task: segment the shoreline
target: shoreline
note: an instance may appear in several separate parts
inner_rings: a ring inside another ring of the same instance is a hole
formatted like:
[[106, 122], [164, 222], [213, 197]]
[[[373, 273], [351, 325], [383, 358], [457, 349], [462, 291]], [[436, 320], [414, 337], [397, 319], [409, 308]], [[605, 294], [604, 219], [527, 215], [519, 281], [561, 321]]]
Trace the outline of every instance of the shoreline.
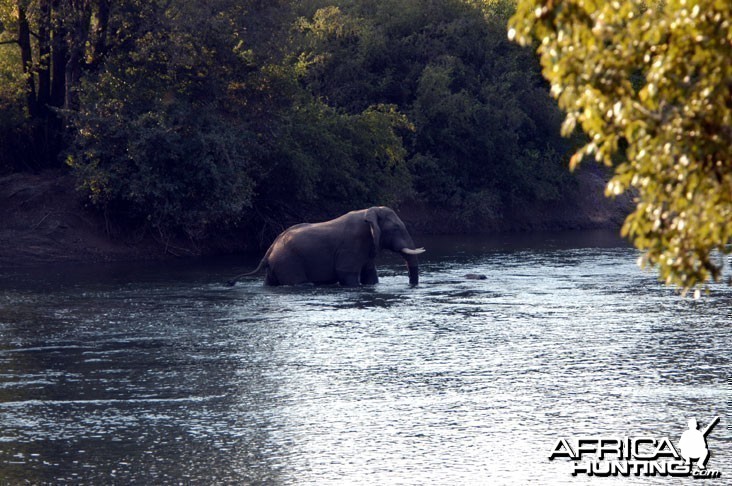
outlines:
[[[268, 245], [243, 228], [227, 231], [218, 238], [195, 242], [184, 240], [166, 240], [151, 234], [132, 234], [118, 229], [112, 230], [108, 221], [88, 206], [83, 195], [76, 191], [73, 176], [64, 171], [47, 171], [38, 174], [18, 173], [0, 177], [0, 267], [30, 267], [53, 263], [84, 263], [162, 261], [186, 257], [255, 253]], [[629, 196], [615, 200], [606, 199], [602, 193], [606, 181], [602, 168], [589, 166], [577, 172], [577, 191], [558, 204], [540, 204], [514, 211], [499, 220], [486, 218], [468, 223], [459, 221], [451, 212], [413, 201], [404, 203], [395, 208], [414, 237], [437, 235], [470, 235], [601, 229], [619, 229], [631, 206]]]

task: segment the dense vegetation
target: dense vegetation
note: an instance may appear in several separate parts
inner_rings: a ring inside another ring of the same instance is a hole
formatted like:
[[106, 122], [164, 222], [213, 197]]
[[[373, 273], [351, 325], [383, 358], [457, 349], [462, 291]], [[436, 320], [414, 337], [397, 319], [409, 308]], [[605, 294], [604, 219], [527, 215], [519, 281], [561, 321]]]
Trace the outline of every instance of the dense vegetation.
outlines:
[[561, 199], [572, 181], [562, 166], [570, 146], [558, 136], [562, 116], [551, 100], [534, 54], [507, 41], [505, 24], [513, 8], [512, 1], [481, 2], [465, 0], [335, 0], [327, 1], [189, 0], [0, 0], [0, 171], [70, 166], [96, 206], [114, 221], [200, 238], [220, 228], [302, 218], [315, 212], [328, 214], [370, 204], [393, 204], [408, 198], [451, 210], [466, 221], [477, 216], [499, 218], [513, 208]]
[[545, 75], [561, 107], [567, 111], [564, 131], [572, 131], [578, 123], [591, 139], [573, 158], [574, 165], [584, 156], [591, 156], [609, 165], [620, 161], [606, 192], [616, 195], [631, 189], [639, 196], [636, 210], [627, 218], [623, 230], [645, 252], [641, 263], [657, 265], [662, 279], [688, 290], [712, 278], [719, 281], [732, 238], [732, 64], [732, 2], [715, 0], [672, 0], [653, 2], [630, 0], [608, 2], [564, 1], [559, 4], [522, 0], [508, 35], [526, 44], [537, 39]]
[[499, 217], [506, 208], [521, 204], [559, 200], [568, 178], [560, 160], [568, 148], [557, 131], [561, 118], [540, 78], [537, 64], [529, 50], [515, 49], [505, 38], [508, 4], [497, 3], [485, 11], [468, 2], [438, 0], [422, 1], [387, 0], [379, 2], [343, 2], [343, 7], [329, 7], [317, 11], [311, 20], [300, 24], [305, 33], [306, 50], [300, 60], [310, 65], [303, 79], [308, 89], [332, 104], [351, 112], [358, 112], [374, 102], [395, 105], [414, 124], [414, 132], [404, 139], [415, 190], [431, 203], [453, 208], [464, 217], [479, 215]]
[[[732, 172], [730, 168], [732, 85], [732, 6], [720, 0], [621, 0], [612, 2], [509, 0], [209, 0], [0, 0], [0, 173], [57, 167], [73, 171], [82, 189], [109, 221], [199, 240], [227, 227], [263, 228], [270, 221], [292, 221], [372, 204], [393, 204], [410, 198], [448, 211], [461, 221], [508, 218], [517, 210], [554, 202], [572, 192], [572, 180], [562, 166], [579, 142], [585, 143], [570, 164], [588, 155], [617, 168], [607, 192], [617, 195], [631, 188], [638, 197], [637, 209], [627, 220], [623, 231], [645, 252], [644, 261], [660, 267], [662, 278], [689, 289], [711, 278], [719, 278], [732, 235]], [[534, 53], [507, 40], [506, 25], [513, 14], [508, 37], [537, 46], [548, 84], [542, 78]], [[548, 96], [549, 88], [567, 114], [561, 130], [575, 140], [558, 138], [563, 116]], [[583, 140], [574, 132], [577, 125], [590, 137]]]

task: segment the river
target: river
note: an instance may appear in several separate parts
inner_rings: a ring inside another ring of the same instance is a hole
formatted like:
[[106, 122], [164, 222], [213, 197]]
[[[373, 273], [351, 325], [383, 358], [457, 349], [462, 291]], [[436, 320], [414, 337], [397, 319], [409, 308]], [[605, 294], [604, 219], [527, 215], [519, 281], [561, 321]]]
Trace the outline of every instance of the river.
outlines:
[[[636, 267], [637, 252], [605, 231], [482, 237], [415, 238], [425, 248], [420, 286], [409, 289], [405, 268], [396, 256], [383, 255], [379, 268], [381, 281], [377, 286], [352, 289], [333, 287], [264, 288], [260, 279], [244, 280], [232, 288], [222, 285], [229, 277], [255, 265], [256, 259], [230, 258], [110, 265], [60, 265], [27, 270], [0, 269], [0, 483], [149, 484], [593, 484], [597, 483], [670, 484], [669, 477], [597, 478], [572, 474], [573, 462], [565, 458], [547, 459], [562, 437], [668, 437], [675, 445], [691, 417], [706, 425], [715, 415], [722, 418], [708, 436], [709, 467], [723, 476], [704, 484], [722, 484], [732, 477], [731, 397], [732, 290], [715, 284], [710, 295], [694, 301], [658, 284], [654, 274]], [[465, 273], [486, 274], [487, 280], [465, 280]]]

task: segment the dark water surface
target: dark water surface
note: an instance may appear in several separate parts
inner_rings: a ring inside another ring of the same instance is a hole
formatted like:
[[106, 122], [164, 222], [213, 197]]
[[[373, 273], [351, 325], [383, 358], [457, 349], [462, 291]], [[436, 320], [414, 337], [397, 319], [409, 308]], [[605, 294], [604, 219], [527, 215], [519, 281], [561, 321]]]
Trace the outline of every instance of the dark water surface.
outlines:
[[[603, 232], [514, 236], [418, 239], [429, 250], [423, 257], [421, 286], [410, 290], [405, 269], [397, 257], [383, 257], [380, 267], [381, 283], [373, 288], [263, 288], [260, 279], [244, 281], [233, 288], [222, 285], [230, 276], [257, 264], [240, 258], [155, 264], [49, 267], [33, 270], [0, 270], [0, 483], [171, 484], [511, 484], [680, 483], [672, 478], [591, 478], [571, 475], [571, 461], [547, 459], [558, 438], [585, 435], [670, 437], [676, 444], [690, 416], [705, 424], [716, 415], [722, 419], [706, 439], [712, 455], [707, 467], [721, 471], [723, 478], [689, 483], [725, 485], [732, 477], [732, 437], [731, 424], [732, 290], [721, 285], [700, 300], [682, 299], [635, 265], [637, 253]], [[487, 280], [463, 280], [465, 273], [485, 273]]]

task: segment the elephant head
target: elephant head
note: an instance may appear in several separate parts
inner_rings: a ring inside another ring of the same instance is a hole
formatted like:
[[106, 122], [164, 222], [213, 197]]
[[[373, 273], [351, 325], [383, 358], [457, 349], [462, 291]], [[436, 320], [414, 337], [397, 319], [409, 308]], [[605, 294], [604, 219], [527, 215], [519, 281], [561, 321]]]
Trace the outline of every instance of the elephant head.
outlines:
[[373, 251], [374, 255], [381, 249], [387, 249], [400, 254], [405, 259], [409, 272], [410, 285], [415, 286], [419, 283], [419, 266], [417, 256], [425, 251], [423, 248], [416, 249], [413, 241], [404, 224], [394, 211], [386, 207], [373, 207], [366, 210], [365, 215], [365, 222], [369, 224], [374, 245]]

